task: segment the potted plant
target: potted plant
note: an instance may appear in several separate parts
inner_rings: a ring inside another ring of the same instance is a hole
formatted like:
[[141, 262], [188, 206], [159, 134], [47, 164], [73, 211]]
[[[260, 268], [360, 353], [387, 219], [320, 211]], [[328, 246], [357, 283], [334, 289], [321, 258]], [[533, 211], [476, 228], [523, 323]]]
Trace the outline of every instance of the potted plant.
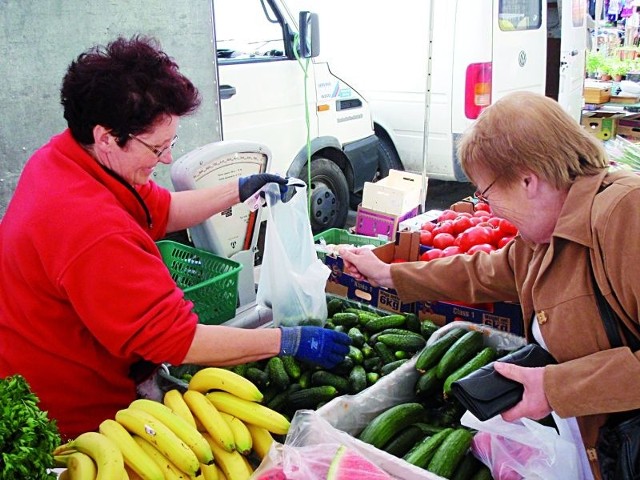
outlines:
[[589, 78], [599, 78], [601, 74], [603, 66], [604, 66], [605, 58], [601, 53], [597, 52], [588, 51], [587, 53], [585, 69]]

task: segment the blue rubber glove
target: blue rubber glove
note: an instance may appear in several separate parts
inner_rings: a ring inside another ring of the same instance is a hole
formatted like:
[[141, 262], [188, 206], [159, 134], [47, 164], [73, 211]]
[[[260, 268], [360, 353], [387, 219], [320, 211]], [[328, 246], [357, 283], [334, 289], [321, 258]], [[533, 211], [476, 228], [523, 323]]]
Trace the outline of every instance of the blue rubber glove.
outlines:
[[321, 327], [307, 326], [300, 327], [280, 327], [282, 332], [280, 355], [292, 355], [298, 360], [310, 362], [325, 368], [330, 369], [342, 362], [349, 351], [349, 345], [352, 343], [350, 337], [344, 333]]
[[239, 197], [241, 202], [243, 202], [253, 195], [264, 186], [269, 183], [275, 182], [279, 184], [281, 196], [283, 197], [287, 191], [287, 179], [277, 175], [265, 173], [256, 174], [239, 178]]

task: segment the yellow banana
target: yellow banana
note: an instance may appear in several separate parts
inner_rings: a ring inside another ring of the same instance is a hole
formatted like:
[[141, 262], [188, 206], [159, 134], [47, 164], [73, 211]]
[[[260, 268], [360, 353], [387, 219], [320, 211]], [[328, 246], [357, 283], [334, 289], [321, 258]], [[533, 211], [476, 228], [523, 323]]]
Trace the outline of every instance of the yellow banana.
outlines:
[[119, 479], [126, 475], [122, 453], [114, 442], [105, 436], [98, 432], [89, 431], [81, 434], [71, 441], [56, 448], [53, 453], [55, 455], [63, 455], [67, 453], [75, 451], [83, 453], [89, 456], [95, 462], [97, 470], [96, 480], [108, 480]]
[[181, 417], [196, 429], [197, 427], [194, 417], [183, 398], [183, 394], [177, 389], [173, 389], [166, 392], [163, 398], [163, 403], [173, 411], [177, 415]]
[[251, 434], [243, 421], [225, 412], [220, 412], [222, 417], [230, 428], [233, 434], [236, 450], [243, 455], [250, 455], [252, 448], [252, 438]]
[[219, 466], [217, 466], [218, 474], [218, 476], [219, 480], [228, 480], [226, 476], [222, 470], [221, 470]]
[[177, 415], [168, 407], [161, 403], [147, 399], [138, 399], [131, 402], [129, 408], [140, 409], [148, 413], [156, 418], [172, 430], [195, 454], [198, 459], [199, 463], [208, 464], [214, 462], [214, 457], [210, 447], [200, 432], [181, 417]]
[[218, 469], [218, 468], [215, 464], [207, 465], [201, 465], [202, 475], [202, 480], [219, 480]]
[[210, 392], [205, 395], [213, 405], [220, 411], [228, 413], [240, 419], [245, 422], [264, 427], [271, 432], [277, 434], [287, 434], [291, 423], [281, 414], [265, 406], [255, 402], [251, 402], [232, 395], [226, 392]]
[[133, 437], [134, 440], [156, 464], [164, 473], [165, 477], [165, 480], [186, 480], [192, 478], [179, 469], [151, 443], [139, 436], [134, 434]]
[[195, 390], [187, 390], [183, 396], [187, 404], [196, 418], [202, 423], [206, 430], [217, 443], [225, 450], [230, 452], [236, 449], [233, 433], [216, 408], [207, 399], [205, 395]]
[[150, 442], [179, 469], [191, 476], [196, 476], [199, 472], [200, 468], [200, 464], [195, 454], [172, 430], [159, 420], [145, 411], [135, 408], [127, 408], [117, 412], [115, 417], [116, 421], [124, 426], [129, 432], [137, 435]]
[[207, 432], [204, 435], [209, 442], [216, 458], [216, 464], [224, 474], [228, 480], [248, 480], [253, 473], [247, 466], [242, 455], [236, 451], [229, 452], [220, 447]]
[[128, 466], [144, 480], [164, 480], [164, 476], [162, 471], [156, 464], [139, 446], [133, 439], [131, 435], [124, 426], [112, 419], [105, 419], [99, 426], [99, 432], [109, 438], [118, 446], [122, 453], [126, 466]]
[[246, 400], [259, 402], [263, 400], [263, 395], [255, 384], [246, 378], [228, 369], [213, 367], [207, 367], [196, 372], [190, 380], [187, 388], [204, 393], [213, 390], [220, 390], [225, 391]]
[[245, 425], [249, 431], [252, 437], [253, 451], [262, 459], [266, 456], [274, 440], [270, 432], [266, 428], [257, 426], [249, 423], [245, 423]]
[[66, 472], [70, 479], [77, 480], [94, 480], [97, 475], [97, 467], [92, 458], [88, 455], [79, 451], [75, 451], [64, 455], [56, 455], [54, 459], [58, 465], [62, 465], [66, 466]]

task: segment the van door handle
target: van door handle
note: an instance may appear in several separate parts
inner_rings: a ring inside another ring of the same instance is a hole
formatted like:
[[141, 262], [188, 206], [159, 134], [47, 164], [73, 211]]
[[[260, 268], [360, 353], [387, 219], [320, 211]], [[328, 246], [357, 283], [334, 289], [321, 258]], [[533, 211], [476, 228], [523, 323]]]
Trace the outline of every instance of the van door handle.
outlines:
[[222, 85], [219, 87], [220, 95], [221, 99], [228, 99], [235, 95], [237, 92], [236, 93], [236, 88], [230, 85]]

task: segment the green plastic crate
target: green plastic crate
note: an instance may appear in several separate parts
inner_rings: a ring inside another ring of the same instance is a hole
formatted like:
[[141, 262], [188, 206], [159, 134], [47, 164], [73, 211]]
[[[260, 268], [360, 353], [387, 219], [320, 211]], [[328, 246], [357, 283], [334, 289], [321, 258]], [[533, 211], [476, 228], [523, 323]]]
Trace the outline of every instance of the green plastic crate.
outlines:
[[163, 260], [176, 284], [182, 289], [187, 299], [193, 302], [194, 310], [202, 324], [215, 325], [223, 323], [233, 318], [236, 312], [238, 297], [238, 278], [242, 265], [232, 260], [214, 254], [210, 252], [169, 240], [163, 240], [156, 242]]
[[[388, 243], [390, 241], [377, 238], [354, 234], [342, 229], [333, 228], [325, 231], [314, 236], [314, 241], [316, 244], [321, 243], [322, 239], [327, 244], [345, 244], [357, 246], [371, 245], [378, 246]], [[327, 253], [316, 251], [318, 258], [324, 262]]]

